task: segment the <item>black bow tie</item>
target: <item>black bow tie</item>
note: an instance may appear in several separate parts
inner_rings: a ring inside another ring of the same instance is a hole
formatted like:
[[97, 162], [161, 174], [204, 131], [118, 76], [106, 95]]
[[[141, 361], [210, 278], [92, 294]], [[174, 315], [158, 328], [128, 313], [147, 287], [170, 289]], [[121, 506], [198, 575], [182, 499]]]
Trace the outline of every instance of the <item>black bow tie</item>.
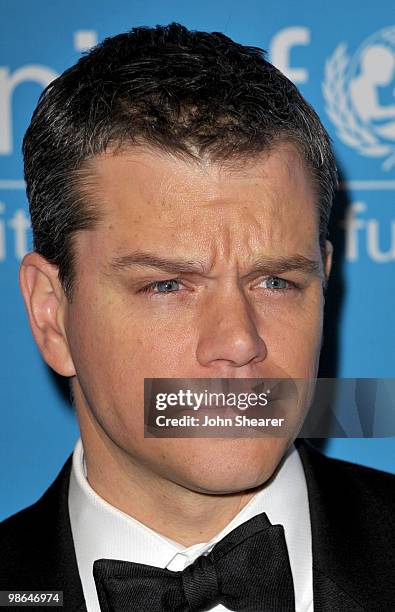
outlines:
[[242, 610], [246, 612], [295, 612], [293, 583], [283, 526], [271, 524], [266, 514], [262, 513], [242, 524], [219, 541], [208, 555], [202, 555], [182, 571], [176, 572], [147, 565], [119, 560], [101, 559], [94, 562], [93, 573], [102, 612], [196, 612], [211, 609], [220, 603], [230, 610]]

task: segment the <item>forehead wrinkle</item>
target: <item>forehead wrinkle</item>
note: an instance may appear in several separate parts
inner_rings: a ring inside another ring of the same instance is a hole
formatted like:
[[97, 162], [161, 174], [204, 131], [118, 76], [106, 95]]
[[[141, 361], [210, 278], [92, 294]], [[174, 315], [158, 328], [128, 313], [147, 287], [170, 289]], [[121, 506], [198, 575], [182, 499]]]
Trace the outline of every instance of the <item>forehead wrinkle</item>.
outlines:
[[298, 271], [306, 273], [310, 275], [321, 275], [322, 268], [320, 260], [313, 260], [299, 254], [289, 256], [275, 257], [262, 256], [255, 260], [253, 266], [255, 271], [264, 271], [272, 273], [280, 274], [291, 271]]
[[[135, 251], [128, 254], [114, 257], [110, 263], [110, 268], [115, 271], [123, 271], [135, 268], [137, 269], [148, 268], [158, 269], [170, 272], [187, 273], [193, 273], [203, 275], [209, 274], [215, 262], [208, 263], [201, 260], [193, 260], [185, 258], [171, 258], [159, 256], [152, 253], [140, 251]], [[319, 261], [313, 260], [301, 255], [297, 255], [278, 257], [261, 256], [255, 259], [250, 267], [252, 269], [244, 276], [249, 276], [258, 272], [265, 273], [278, 274], [290, 271], [298, 271], [313, 275], [320, 275], [321, 271], [321, 265]]]
[[160, 269], [166, 271], [177, 271], [180, 273], [192, 273], [206, 274], [211, 270], [212, 265], [208, 264], [201, 260], [193, 260], [185, 258], [172, 258], [159, 256], [151, 253], [140, 251], [134, 251], [128, 254], [114, 257], [110, 263], [110, 267], [116, 271], [122, 271], [134, 268], [138, 269], [145, 268], [151, 268]]
[[[273, 190], [265, 163], [271, 156], [278, 157], [284, 149], [291, 157], [289, 160], [286, 154], [281, 160], [288, 176], [291, 181], [295, 180], [296, 165], [307, 171], [298, 151], [291, 143], [280, 143], [280, 146], [274, 147], [270, 150], [251, 156], [246, 156], [242, 163], [237, 164], [223, 165], [219, 161], [213, 162], [199, 163], [195, 160], [177, 160], [192, 168], [199, 167], [203, 174], [210, 175], [209, 171], [216, 170], [216, 178], [206, 188], [207, 202], [199, 201], [199, 208], [215, 209], [217, 205], [227, 207], [228, 203], [222, 194], [218, 198], [217, 189], [222, 181], [231, 183], [233, 178], [238, 181], [243, 178], [249, 181], [258, 181], [263, 189], [271, 196], [273, 206], [277, 206], [277, 200], [281, 200], [282, 195]], [[150, 151], [142, 147], [134, 147], [129, 150], [123, 151], [123, 155], [115, 154], [111, 151], [101, 155], [85, 161], [83, 165], [85, 170], [83, 180], [80, 185], [88, 199], [99, 204], [102, 219], [104, 212], [108, 213], [109, 202], [106, 202], [100, 184], [103, 179], [107, 180], [103, 174], [103, 168], [102, 163], [108, 160], [120, 159], [127, 164], [133, 164], [149, 170], [149, 163], [144, 159], [140, 159], [139, 154], [146, 154], [155, 161], [172, 159], [172, 155], [162, 151]], [[171, 177], [166, 171], [160, 178], [153, 192], [146, 187], [153, 187], [148, 180], [144, 186], [144, 194], [140, 189], [138, 195], [150, 205], [153, 205], [153, 193], [160, 197], [156, 203], [160, 215], [162, 210], [172, 209], [174, 202], [182, 204], [175, 195]], [[263, 161], [256, 169], [256, 175], [251, 175], [251, 168], [259, 161]], [[182, 180], [183, 186], [191, 185], [187, 175]], [[192, 197], [196, 197], [196, 193], [192, 192]]]
[[[233, 239], [236, 241], [236, 247], [240, 247], [245, 238], [250, 242], [252, 225], [254, 228], [254, 233], [260, 230], [261, 221], [257, 210], [249, 210], [248, 204], [244, 206], [242, 202], [230, 200], [228, 203], [227, 198], [217, 197], [212, 192], [210, 202], [203, 202], [198, 205], [201, 207], [211, 209], [211, 214], [220, 216], [219, 224], [213, 234], [217, 238], [221, 235], [220, 245], [216, 239], [214, 244], [212, 244], [212, 248], [208, 249], [212, 253], [206, 253], [211, 256], [210, 261], [213, 261], [216, 255], [219, 256], [229, 258], [232, 250]], [[91, 163], [85, 167], [85, 170], [91, 170], [85, 178], [84, 187], [85, 195], [90, 195], [91, 202], [93, 194], [96, 200], [96, 206], [99, 204], [102, 213], [101, 220], [104, 218], [106, 221], [111, 219], [105, 200], [107, 198], [100, 187], [100, 182], [102, 178], [102, 168], [91, 161]], [[244, 209], [243, 212], [243, 218], [248, 217], [250, 222], [250, 231], [247, 236], [243, 236], [239, 225], [234, 223], [232, 227], [227, 225], [226, 221], [222, 214], [218, 214], [220, 209], [229, 210], [229, 205], [240, 213], [240, 208]], [[198, 258], [198, 262], [194, 262], [188, 259], [181, 262], [177, 262], [178, 269], [181, 273], [192, 271], [192, 266], [197, 273], [206, 273], [211, 269], [213, 264], [208, 264]], [[162, 221], [162, 211], [166, 206], [166, 200], [171, 192], [171, 186], [165, 173], [163, 177], [162, 188], [160, 195], [160, 204], [155, 214], [157, 219]], [[265, 207], [276, 212], [276, 216], [283, 210], [283, 206], [277, 211], [276, 202], [276, 197], [273, 202], [273, 194], [281, 201], [281, 195], [270, 189], [265, 180], [262, 184], [262, 188], [269, 190], [272, 200], [269, 199], [265, 200]], [[151, 262], [151, 267], [160, 267], [163, 269], [174, 269], [174, 262], [169, 261], [165, 264], [158, 262]], [[178, 215], [166, 219], [167, 223], [172, 225], [178, 221]], [[261, 261], [260, 268], [272, 267], [271, 263], [267, 259], [265, 263]], [[119, 260], [115, 268], [120, 268], [131, 267], [131, 265], [127, 266], [126, 262], [121, 263]], [[277, 265], [277, 269], [285, 271], [290, 268], [283, 263]], [[255, 248], [259, 247], [255, 239], [249, 245], [250, 254], [254, 250], [252, 244], [255, 243]], [[145, 263], [141, 262], [134, 262], [135, 266], [139, 263], [140, 269], [144, 264], [147, 268], [148, 263], [146, 259]], [[266, 231], [270, 228], [277, 229], [270, 224], [268, 226], [264, 223]], [[270, 243], [270, 231], [268, 236], [266, 236], [267, 242]], [[184, 177], [184, 183], [189, 184], [187, 177]], [[192, 223], [190, 229], [195, 227], [195, 223]], [[172, 253], [171, 245], [169, 245], [169, 252]], [[259, 167], [260, 171], [268, 169]], [[256, 180], [259, 179], [259, 173], [257, 173]], [[245, 175], [249, 180], [253, 177]], [[289, 166], [285, 172], [289, 173]], [[265, 220], [265, 214], [261, 220]], [[274, 238], [274, 244], [278, 241]], [[231, 178], [228, 174], [227, 178]], [[142, 218], [140, 213], [139, 218]], [[298, 265], [299, 269], [302, 268]]]

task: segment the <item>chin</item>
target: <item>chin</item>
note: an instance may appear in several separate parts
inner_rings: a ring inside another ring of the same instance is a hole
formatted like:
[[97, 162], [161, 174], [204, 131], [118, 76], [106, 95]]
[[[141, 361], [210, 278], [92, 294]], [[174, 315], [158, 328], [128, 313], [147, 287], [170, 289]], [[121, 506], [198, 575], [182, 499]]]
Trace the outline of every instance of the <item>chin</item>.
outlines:
[[222, 494], [239, 492], [259, 487], [272, 477], [286, 452], [291, 442], [289, 438], [270, 437], [266, 438], [210, 439], [189, 441], [189, 460], [186, 459], [182, 467], [182, 473], [177, 469], [179, 477], [177, 481], [191, 490], [211, 494]]

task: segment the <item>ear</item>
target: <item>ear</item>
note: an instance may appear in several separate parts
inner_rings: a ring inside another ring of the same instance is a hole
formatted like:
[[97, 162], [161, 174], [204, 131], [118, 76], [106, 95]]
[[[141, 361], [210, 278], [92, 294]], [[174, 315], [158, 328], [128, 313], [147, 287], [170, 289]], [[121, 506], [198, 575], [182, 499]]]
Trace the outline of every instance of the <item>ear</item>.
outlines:
[[46, 363], [59, 374], [70, 377], [75, 375], [75, 368], [70, 353], [64, 326], [67, 307], [67, 300], [58, 278], [58, 268], [36, 252], [26, 254], [21, 264], [19, 277], [20, 287], [28, 314], [30, 324], [34, 338]]
[[326, 241], [325, 256], [324, 267], [326, 283], [328, 281], [330, 274], [332, 266], [333, 246], [331, 242], [327, 240]]

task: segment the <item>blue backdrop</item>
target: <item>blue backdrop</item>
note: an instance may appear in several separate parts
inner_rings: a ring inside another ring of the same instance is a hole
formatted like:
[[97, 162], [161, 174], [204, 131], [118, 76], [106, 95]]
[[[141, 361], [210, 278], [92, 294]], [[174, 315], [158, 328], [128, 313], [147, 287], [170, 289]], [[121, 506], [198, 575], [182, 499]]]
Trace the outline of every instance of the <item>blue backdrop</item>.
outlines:
[[[0, 0], [0, 382], [1, 417], [0, 442], [0, 519], [33, 502], [50, 483], [74, 445], [78, 432], [75, 417], [33, 343], [18, 286], [18, 265], [24, 253], [30, 249], [31, 237], [22, 177], [21, 140], [42, 88], [79, 57], [80, 53], [105, 37], [141, 25], [155, 25], [178, 21], [191, 28], [223, 32], [240, 42], [266, 48], [270, 60], [291, 78], [317, 110], [332, 137], [343, 181], [333, 217], [332, 236], [336, 248], [334, 277], [331, 282], [321, 376], [394, 378], [395, 308], [395, 3], [384, 0], [374, 2], [309, 0], [265, 0], [189, 1], [181, 0], [116, 0], [112, 3], [103, 0], [59, 1]], [[395, 439], [381, 439], [330, 440], [322, 445], [327, 454], [395, 472]]]

